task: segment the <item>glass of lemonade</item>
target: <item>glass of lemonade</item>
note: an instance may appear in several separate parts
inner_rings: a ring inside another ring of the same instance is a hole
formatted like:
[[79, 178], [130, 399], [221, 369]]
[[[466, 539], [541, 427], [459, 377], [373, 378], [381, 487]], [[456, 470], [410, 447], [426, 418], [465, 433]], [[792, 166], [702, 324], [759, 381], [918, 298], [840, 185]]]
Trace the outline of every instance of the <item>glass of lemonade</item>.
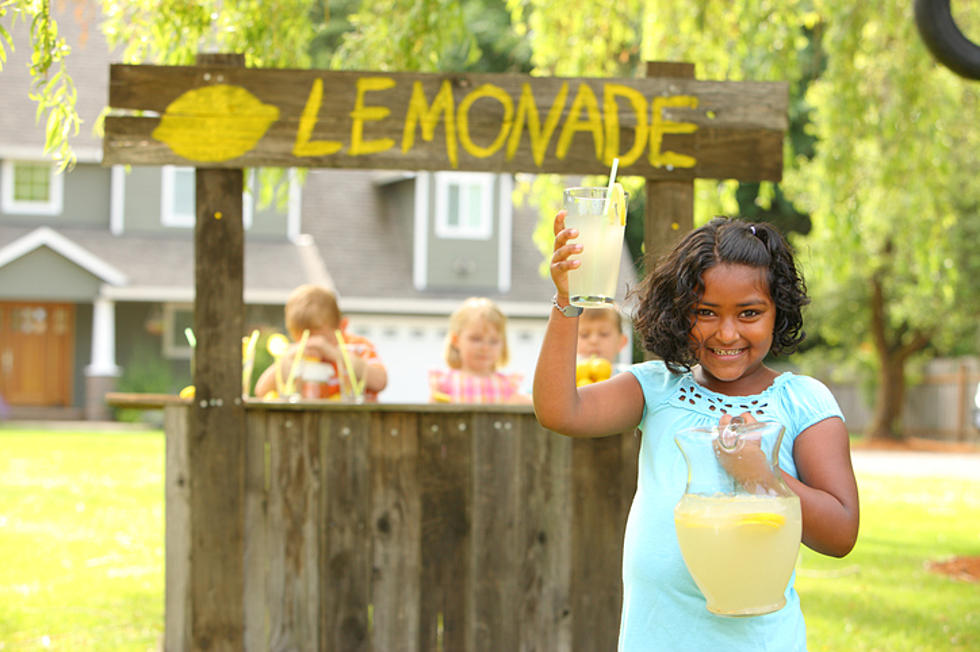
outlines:
[[614, 303], [623, 244], [627, 196], [616, 183], [619, 190], [611, 196], [608, 187], [576, 187], [565, 189], [563, 196], [563, 207], [566, 211], [565, 226], [577, 229], [579, 234], [575, 241], [584, 247], [581, 253], [570, 256], [571, 260], [580, 259], [582, 264], [568, 273], [570, 303], [582, 307], [601, 307]]

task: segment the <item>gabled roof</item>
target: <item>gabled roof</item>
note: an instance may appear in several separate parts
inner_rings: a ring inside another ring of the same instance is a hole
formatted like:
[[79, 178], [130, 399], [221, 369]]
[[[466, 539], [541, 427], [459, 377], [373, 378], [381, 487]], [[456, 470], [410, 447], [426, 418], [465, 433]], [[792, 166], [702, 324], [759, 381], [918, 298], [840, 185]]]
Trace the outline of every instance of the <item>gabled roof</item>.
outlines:
[[[0, 248], [0, 268], [45, 245], [103, 281], [102, 296], [119, 301], [155, 301], [189, 303], [193, 301], [195, 286], [194, 241], [190, 233], [173, 236], [126, 234], [116, 236], [103, 229], [71, 227], [40, 227], [32, 230], [0, 224], [0, 242], [10, 242]], [[251, 304], [282, 304], [292, 289], [303, 283], [319, 283], [332, 288], [334, 284], [311, 237], [301, 236], [296, 242], [252, 240], [246, 238], [244, 256], [244, 300]]]
[[47, 247], [59, 254], [108, 284], [118, 286], [128, 284], [126, 275], [104, 260], [49, 227], [40, 227], [0, 248], [0, 268], [41, 247]]

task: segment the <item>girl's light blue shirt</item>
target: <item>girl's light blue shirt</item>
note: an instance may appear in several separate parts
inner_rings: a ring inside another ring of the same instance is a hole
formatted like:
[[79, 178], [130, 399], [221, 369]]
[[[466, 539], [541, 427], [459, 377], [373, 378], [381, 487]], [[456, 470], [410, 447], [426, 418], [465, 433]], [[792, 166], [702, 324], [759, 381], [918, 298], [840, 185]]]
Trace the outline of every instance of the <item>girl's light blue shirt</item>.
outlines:
[[705, 600], [687, 570], [679, 550], [672, 511], [685, 490], [687, 471], [685, 461], [672, 436], [681, 429], [716, 425], [723, 411], [734, 416], [748, 411], [759, 421], [777, 421], [786, 428], [778, 454], [780, 467], [794, 477], [798, 476], [792, 453], [796, 437], [809, 426], [830, 417], [843, 417], [837, 402], [826, 386], [816, 379], [787, 372], [780, 374], [766, 390], [754, 396], [733, 397], [715, 393], [695, 383], [691, 373], [672, 374], [661, 361], [648, 361], [629, 368], [643, 389], [645, 404], [640, 428], [642, 435], [639, 455], [637, 489], [630, 511], [625, 534], [623, 561], [624, 598], [619, 641], [620, 652], [722, 650], [792, 652], [806, 650], [805, 624], [792, 576], [786, 591], [786, 606], [771, 614], [742, 618], [722, 617], [706, 610]]

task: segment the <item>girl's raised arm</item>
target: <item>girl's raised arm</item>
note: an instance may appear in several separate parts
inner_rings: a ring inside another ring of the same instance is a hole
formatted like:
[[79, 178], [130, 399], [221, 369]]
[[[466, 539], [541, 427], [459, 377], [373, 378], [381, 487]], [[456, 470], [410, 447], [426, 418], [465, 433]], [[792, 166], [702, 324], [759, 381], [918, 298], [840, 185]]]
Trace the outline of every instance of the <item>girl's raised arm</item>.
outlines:
[[569, 255], [581, 252], [583, 245], [568, 241], [579, 235], [578, 231], [564, 226], [565, 211], [559, 211], [554, 222], [555, 242], [550, 272], [557, 291], [536, 367], [533, 384], [533, 403], [536, 415], [542, 426], [565, 435], [582, 437], [610, 435], [631, 430], [639, 424], [643, 408], [643, 395], [639, 383], [631, 373], [624, 373], [604, 382], [576, 388], [575, 381], [578, 317], [565, 317], [557, 308], [567, 306], [569, 302], [567, 273], [581, 264], [578, 260], [568, 260]]

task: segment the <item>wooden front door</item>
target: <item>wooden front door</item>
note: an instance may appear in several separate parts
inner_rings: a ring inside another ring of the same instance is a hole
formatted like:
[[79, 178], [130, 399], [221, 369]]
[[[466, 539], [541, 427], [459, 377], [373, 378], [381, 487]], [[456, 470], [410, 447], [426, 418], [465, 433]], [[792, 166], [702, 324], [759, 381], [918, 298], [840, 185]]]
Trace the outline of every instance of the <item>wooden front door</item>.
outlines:
[[11, 406], [69, 406], [72, 401], [74, 318], [73, 304], [49, 303], [0, 303], [0, 396]]

